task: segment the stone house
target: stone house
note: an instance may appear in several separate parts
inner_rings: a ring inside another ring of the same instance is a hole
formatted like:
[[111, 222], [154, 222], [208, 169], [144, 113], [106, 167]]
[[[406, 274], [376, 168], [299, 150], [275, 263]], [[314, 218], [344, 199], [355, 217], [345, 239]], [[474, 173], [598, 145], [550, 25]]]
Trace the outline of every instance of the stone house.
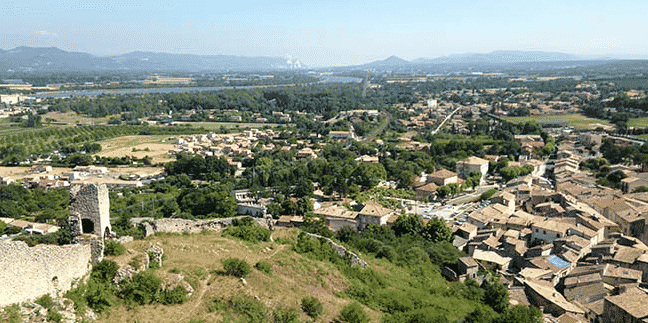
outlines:
[[489, 165], [489, 161], [475, 156], [472, 156], [467, 159], [462, 161], [458, 161], [456, 164], [456, 171], [459, 176], [463, 178], [467, 178], [471, 172], [475, 171], [479, 171], [482, 175], [480, 181], [480, 185], [483, 184], [485, 175], [487, 174]]
[[358, 227], [361, 231], [369, 225], [369, 224], [386, 225], [390, 222], [394, 222], [397, 217], [396, 211], [394, 210], [382, 207], [380, 204], [372, 200], [367, 201], [362, 209], [358, 214]]
[[454, 183], [458, 183], [458, 178], [457, 174], [451, 171], [445, 169], [441, 169], [427, 176], [427, 181], [435, 184], [439, 186], [444, 186], [448, 184]]
[[358, 227], [358, 213], [350, 210], [343, 206], [332, 205], [330, 206], [322, 207], [314, 211], [314, 215], [324, 219], [329, 229], [336, 232], [346, 226], [351, 227], [356, 231]]
[[604, 301], [603, 321], [606, 322], [645, 323], [648, 319], [648, 298], [648, 294], [635, 286], [630, 288], [624, 289], [617, 295], [606, 297]]

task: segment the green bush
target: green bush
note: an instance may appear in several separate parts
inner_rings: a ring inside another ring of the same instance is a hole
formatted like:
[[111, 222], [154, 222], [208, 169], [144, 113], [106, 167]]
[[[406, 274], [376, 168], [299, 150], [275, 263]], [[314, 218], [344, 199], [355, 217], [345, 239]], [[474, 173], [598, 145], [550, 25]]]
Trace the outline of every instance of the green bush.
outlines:
[[249, 264], [243, 260], [235, 258], [229, 258], [222, 261], [224, 269], [226, 274], [238, 277], [244, 277], [251, 272], [251, 268]]
[[49, 310], [50, 309], [53, 307], [54, 303], [53, 299], [51, 298], [50, 294], [46, 294], [34, 301], [34, 302]]
[[321, 315], [323, 311], [323, 306], [322, 304], [317, 298], [313, 297], [304, 297], [301, 301], [301, 308], [303, 312], [314, 319], [318, 319], [316, 318]]
[[116, 241], [108, 241], [105, 243], [104, 250], [104, 255], [109, 256], [117, 256], [121, 255], [125, 253], [126, 249], [122, 244]]
[[14, 305], [6, 306], [4, 309], [4, 315], [0, 315], [0, 319], [4, 320], [8, 323], [18, 323], [22, 322], [22, 320], [20, 314], [20, 309], [18, 305], [16, 304], [12, 304]]
[[269, 275], [273, 274], [272, 273], [272, 269], [271, 264], [265, 261], [259, 261], [261, 262], [257, 262], [254, 267], [260, 271], [261, 271]]
[[76, 287], [68, 291], [63, 296], [68, 299], [73, 301], [74, 308], [76, 313], [80, 313], [84, 312], [87, 305], [86, 299], [84, 295], [86, 290], [86, 285], [82, 283], [78, 283]]
[[116, 274], [116, 273], [119, 268], [118, 264], [115, 262], [107, 259], [103, 259], [103, 260], [95, 265], [91, 273], [91, 277], [97, 279], [102, 282], [111, 283]]
[[159, 293], [162, 288], [160, 278], [156, 277], [151, 271], [145, 271], [133, 275], [132, 282], [124, 284], [122, 284], [119, 296], [128, 303], [136, 303], [140, 305], [150, 304], [157, 299]]
[[356, 302], [352, 302], [344, 307], [341, 312], [339, 316], [333, 322], [340, 323], [365, 323], [369, 322], [369, 317], [365, 312], [360, 304]]
[[295, 323], [299, 322], [298, 317], [299, 319], [299, 311], [295, 308], [287, 308], [279, 305], [272, 315], [274, 323]]
[[170, 289], [164, 290], [161, 294], [160, 292], [159, 302], [165, 305], [178, 304], [183, 304], [187, 299], [187, 291], [184, 287], [180, 286], [176, 286], [175, 288], [171, 290]]
[[[112, 283], [102, 282], [96, 279], [89, 279], [87, 286], [84, 296], [86, 302], [88, 306], [96, 312], [101, 313], [109, 309], [115, 305], [115, 300], [113, 294], [114, 288]], [[76, 308], [76, 301], [75, 303], [75, 310]]]
[[54, 309], [49, 309], [46, 315], [46, 320], [49, 322], [57, 322], [57, 323], [62, 321], [63, 317], [59, 312]]
[[244, 225], [240, 226], [231, 226], [222, 232], [224, 235], [255, 243], [263, 241], [269, 241], [271, 233], [268, 229], [253, 225]]

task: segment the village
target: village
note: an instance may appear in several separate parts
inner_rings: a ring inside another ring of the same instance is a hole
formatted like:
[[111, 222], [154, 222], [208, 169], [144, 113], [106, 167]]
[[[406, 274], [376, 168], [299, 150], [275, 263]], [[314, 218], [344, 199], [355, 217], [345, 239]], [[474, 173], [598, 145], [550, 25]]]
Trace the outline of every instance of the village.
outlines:
[[[645, 140], [635, 137], [606, 134], [608, 124], [584, 132], [560, 122], [545, 125], [547, 136], [536, 134], [515, 134], [512, 142], [521, 148], [515, 160], [508, 160], [509, 155], [487, 154], [457, 160], [453, 168], [441, 167], [417, 175], [407, 190], [412, 193], [410, 197], [372, 197], [361, 202], [328, 192], [316, 182], [310, 198], [313, 217], [325, 221], [327, 228], [336, 233], [346, 227], [360, 232], [370, 225], [393, 226], [404, 215], [416, 215], [426, 224], [432, 219], [442, 219], [451, 227], [454, 235], [452, 244], [466, 254], [456, 265], [441, 268], [448, 281], [484, 280], [488, 275], [500, 275], [509, 289], [511, 305], [524, 304], [540, 308], [549, 322], [611, 322], [622, 316], [627, 322], [640, 322], [648, 317], [643, 306], [648, 300], [644, 283], [648, 278], [648, 231], [646, 227], [648, 204], [648, 176], [644, 166], [629, 163], [609, 165], [607, 171], [623, 173], [616, 189], [601, 184], [594, 171], [582, 166], [602, 157], [601, 147], [605, 141], [626, 147], [643, 144]], [[391, 114], [374, 110], [347, 110], [330, 120], [323, 120], [322, 116], [290, 111], [271, 113], [272, 121], [287, 123], [298, 117], [313, 118], [314, 123], [347, 125], [349, 129], [306, 134], [291, 130], [277, 130], [269, 126], [225, 133], [212, 132], [173, 138], [173, 148], [167, 152], [167, 157], [182, 155], [225, 159], [238, 179], [255, 170], [246, 165], [256, 157], [281, 152], [294, 161], [318, 159], [328, 145], [355, 142], [371, 144], [371, 148], [355, 158], [356, 163], [378, 165], [391, 154], [384, 147], [391, 145], [411, 152], [427, 152], [432, 144], [421, 139], [421, 135], [434, 135], [444, 127], [452, 135], [471, 135], [475, 122], [494, 126], [499, 118], [520, 113], [520, 109], [533, 116], [579, 113], [581, 100], [596, 99], [591, 92], [565, 92], [556, 97], [548, 93], [515, 93], [523, 88], [447, 91], [437, 98], [423, 97], [413, 105], [397, 104]], [[145, 187], [168, 176], [161, 167], [144, 173], [92, 165], [58, 169], [42, 164], [29, 166], [27, 172], [0, 177], [1, 185], [19, 184], [26, 188], [66, 189], [79, 184], [104, 184], [111, 190]], [[273, 200], [249, 189], [236, 189], [231, 192], [237, 204], [237, 214], [272, 219], [276, 227], [302, 227], [306, 221], [303, 215], [278, 214], [267, 209]], [[395, 118], [407, 131], [387, 144], [384, 140], [358, 135], [353, 127], [367, 119], [375, 122]], [[55, 225], [0, 217], [7, 225], [30, 234], [55, 233], [59, 228]], [[504, 158], [506, 166], [526, 170], [525, 175], [506, 180], [493, 167], [500, 167]], [[399, 183], [382, 179], [376, 187], [380, 189], [397, 189]], [[237, 110], [227, 113], [227, 121], [242, 121]], [[490, 96], [506, 97], [500, 102], [481, 103]], [[269, 120], [262, 114], [254, 114], [254, 121], [263, 123]], [[549, 141], [556, 143], [555, 150], [542, 154]], [[180, 120], [190, 120], [195, 111], [187, 111]], [[462, 190], [447, 194], [447, 187], [456, 187]], [[595, 85], [585, 83], [579, 88], [596, 89]], [[157, 115], [158, 121], [171, 116]], [[299, 199], [291, 197], [292, 203], [299, 203]]]

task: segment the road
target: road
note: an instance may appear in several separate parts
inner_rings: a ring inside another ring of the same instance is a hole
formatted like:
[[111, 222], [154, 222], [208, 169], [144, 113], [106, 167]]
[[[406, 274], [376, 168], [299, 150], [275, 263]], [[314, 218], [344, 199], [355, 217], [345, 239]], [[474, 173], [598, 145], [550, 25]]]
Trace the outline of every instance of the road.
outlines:
[[458, 107], [446, 117], [436, 129], [431, 132], [431, 135], [435, 135], [440, 129], [455, 113], [463, 107]]

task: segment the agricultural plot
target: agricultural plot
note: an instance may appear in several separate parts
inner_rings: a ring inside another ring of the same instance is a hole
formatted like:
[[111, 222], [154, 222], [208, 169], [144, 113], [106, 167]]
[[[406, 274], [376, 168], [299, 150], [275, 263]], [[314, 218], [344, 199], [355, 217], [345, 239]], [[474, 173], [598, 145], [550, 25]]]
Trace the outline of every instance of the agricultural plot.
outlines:
[[100, 142], [103, 150], [96, 155], [104, 157], [115, 157], [132, 156], [141, 159], [147, 156], [151, 158], [153, 163], [161, 163], [174, 160], [174, 158], [167, 156], [167, 153], [174, 148], [173, 141], [176, 138], [165, 135], [151, 135], [147, 136], [141, 135], [134, 135], [109, 139]]
[[589, 118], [579, 114], [568, 114], [564, 115], [533, 116], [519, 117], [500, 117], [504, 120], [517, 124], [526, 123], [526, 122], [535, 121], [541, 124], [551, 124], [562, 125], [566, 124], [573, 127], [577, 130], [592, 130], [601, 127], [607, 130], [611, 130], [615, 127], [608, 121], [599, 119]]

